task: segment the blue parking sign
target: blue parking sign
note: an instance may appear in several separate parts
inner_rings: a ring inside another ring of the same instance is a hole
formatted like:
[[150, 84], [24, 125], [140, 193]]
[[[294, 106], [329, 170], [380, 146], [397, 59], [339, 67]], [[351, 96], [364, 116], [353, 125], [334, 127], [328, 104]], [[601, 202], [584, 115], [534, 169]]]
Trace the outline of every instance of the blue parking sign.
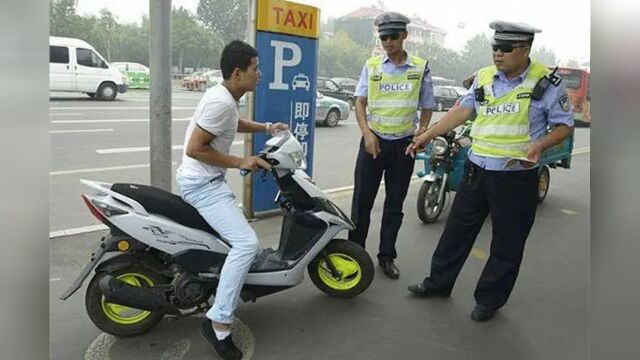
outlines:
[[[255, 121], [264, 122], [282, 122], [288, 124], [291, 131], [302, 145], [305, 152], [307, 164], [307, 173], [312, 176], [313, 162], [313, 143], [314, 139], [316, 90], [317, 59], [318, 43], [317, 39], [258, 31], [256, 39], [256, 45], [259, 55], [259, 68], [262, 74], [260, 81], [256, 90], [255, 103]], [[253, 210], [260, 212], [274, 209], [278, 206], [273, 202], [278, 190], [274, 180], [270, 177], [262, 177], [259, 172], [253, 174], [252, 188]], [[263, 134], [255, 134], [253, 152], [257, 154], [264, 146], [268, 136]]]

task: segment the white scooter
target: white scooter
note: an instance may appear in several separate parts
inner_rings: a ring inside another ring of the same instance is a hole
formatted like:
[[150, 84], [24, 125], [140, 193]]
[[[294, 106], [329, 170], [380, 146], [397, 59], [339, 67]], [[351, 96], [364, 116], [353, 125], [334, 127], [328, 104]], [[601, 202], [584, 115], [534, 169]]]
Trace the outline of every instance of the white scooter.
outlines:
[[[217, 287], [220, 271], [231, 245], [211, 228], [195, 209], [176, 195], [150, 186], [121, 183], [112, 184], [85, 180], [80, 181], [97, 192], [81, 195], [91, 213], [110, 229], [110, 233], [102, 238], [99, 246], [76, 280], [60, 298], [65, 300], [75, 293], [95, 268], [95, 273], [86, 290], [85, 307], [92, 322], [103, 331], [116, 336], [128, 336], [142, 333], [153, 327], [165, 316], [179, 318], [206, 312]], [[301, 145], [289, 131], [281, 131], [267, 141], [259, 156], [273, 166], [271, 172], [280, 190], [275, 200], [284, 213], [279, 248], [260, 250], [246, 278], [241, 297], [246, 301], [290, 288], [303, 282], [305, 267], [314, 284], [328, 295], [350, 299], [366, 290], [373, 279], [374, 267], [371, 258], [362, 247], [352, 242], [334, 238], [341, 230], [352, 230], [356, 225], [315, 185], [304, 171], [306, 165]]]

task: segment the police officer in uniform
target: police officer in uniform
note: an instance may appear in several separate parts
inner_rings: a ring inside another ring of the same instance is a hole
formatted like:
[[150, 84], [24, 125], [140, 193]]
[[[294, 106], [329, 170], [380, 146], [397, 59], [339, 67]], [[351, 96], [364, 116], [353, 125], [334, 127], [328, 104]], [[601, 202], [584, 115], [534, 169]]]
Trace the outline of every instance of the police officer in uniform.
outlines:
[[[406, 28], [410, 20], [406, 16], [393, 12], [385, 12], [374, 19], [385, 54], [370, 58], [364, 66], [355, 93], [357, 99], [355, 108], [357, 120], [362, 134], [355, 170], [354, 190], [351, 216], [357, 228], [349, 233], [349, 239], [364, 247], [370, 224], [370, 215], [383, 175], [386, 192], [381, 227], [378, 257], [379, 264], [388, 277], [396, 280], [399, 276], [399, 270], [393, 262], [397, 255], [395, 244], [403, 217], [402, 208], [414, 167], [414, 159], [404, 153], [414, 135], [423, 133], [430, 121], [434, 104], [432, 80], [427, 61], [407, 53], [403, 48], [403, 43], [408, 34]], [[416, 111], [421, 108], [420, 116]]]
[[489, 257], [475, 289], [476, 305], [470, 316], [475, 321], [488, 321], [507, 301], [517, 278], [526, 240], [534, 221], [537, 203], [537, 165], [542, 151], [560, 142], [572, 133], [573, 123], [571, 106], [562, 80], [542, 64], [529, 59], [534, 34], [541, 31], [526, 24], [494, 20], [489, 26], [495, 31], [492, 43], [494, 65], [479, 70], [472, 86], [472, 91], [463, 98], [460, 106], [447, 113], [436, 125], [416, 138], [406, 152], [412, 155], [435, 137], [454, 128], [476, 114], [471, 133], [473, 140], [461, 188], [457, 193], [443, 233], [432, 258], [430, 275], [421, 283], [408, 287], [411, 293], [418, 297], [449, 296], [459, 273], [487, 216], [491, 215], [492, 239]]

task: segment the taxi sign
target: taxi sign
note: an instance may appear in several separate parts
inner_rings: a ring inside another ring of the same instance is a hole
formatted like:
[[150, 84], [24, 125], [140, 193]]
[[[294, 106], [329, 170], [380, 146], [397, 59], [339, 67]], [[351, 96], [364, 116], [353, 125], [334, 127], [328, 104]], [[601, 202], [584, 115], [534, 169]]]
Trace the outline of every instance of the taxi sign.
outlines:
[[320, 31], [319, 27], [320, 9], [311, 6], [280, 0], [258, 0], [257, 30], [313, 38], [319, 38]]

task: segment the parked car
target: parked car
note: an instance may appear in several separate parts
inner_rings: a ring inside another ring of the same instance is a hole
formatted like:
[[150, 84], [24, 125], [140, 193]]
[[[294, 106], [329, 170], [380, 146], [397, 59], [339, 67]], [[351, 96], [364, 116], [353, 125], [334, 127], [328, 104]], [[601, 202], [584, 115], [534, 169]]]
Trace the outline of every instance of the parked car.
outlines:
[[435, 110], [440, 112], [453, 107], [457, 100], [462, 96], [451, 86], [444, 86], [437, 85], [433, 86], [434, 91], [435, 105]]
[[343, 89], [353, 92], [355, 92], [358, 82], [358, 80], [356, 79], [344, 77], [334, 77], [336, 78], [331, 78], [335, 83]]
[[348, 118], [351, 108], [351, 104], [345, 101], [329, 96], [324, 95], [318, 91], [316, 93], [316, 106], [315, 121], [320, 123], [322, 126], [332, 127], [336, 126], [340, 120], [344, 120]]
[[183, 79], [183, 86], [190, 90], [204, 91], [209, 88], [222, 82], [223, 79], [221, 70], [211, 70], [203, 72], [197, 72]]
[[83, 92], [94, 98], [102, 100], [114, 100], [118, 93], [125, 93], [128, 89], [128, 83], [126, 77], [116, 67], [112, 66], [88, 43], [80, 39], [50, 36], [49, 40], [50, 58], [50, 82], [49, 87], [50, 91]]
[[128, 84], [130, 89], [149, 89], [150, 69], [145, 65], [133, 62], [114, 62], [110, 64], [115, 67], [123, 74], [127, 77]]
[[332, 80], [328, 78], [322, 77], [317, 77], [317, 90], [324, 95], [339, 99], [348, 102], [351, 108], [355, 105], [355, 99], [354, 92], [347, 90], [343, 88], [337, 84]]
[[[348, 118], [350, 112], [350, 108], [348, 103], [339, 99], [323, 95], [319, 92], [316, 92], [316, 101], [315, 122], [323, 126], [332, 127], [336, 126], [340, 121]], [[246, 116], [246, 98], [244, 94], [239, 101], [239, 111], [241, 116]]]

